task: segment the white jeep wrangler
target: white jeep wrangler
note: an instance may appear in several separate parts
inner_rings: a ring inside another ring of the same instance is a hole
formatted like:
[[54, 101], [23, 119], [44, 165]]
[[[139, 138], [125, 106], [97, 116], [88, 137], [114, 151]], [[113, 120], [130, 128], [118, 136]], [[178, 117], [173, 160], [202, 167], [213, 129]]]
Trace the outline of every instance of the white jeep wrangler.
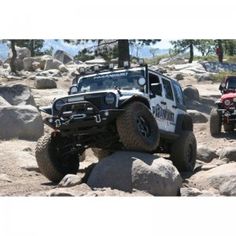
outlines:
[[45, 135], [38, 140], [36, 151], [36, 160], [41, 171], [46, 177], [52, 181], [58, 182], [67, 174], [77, 172], [79, 167], [79, 157], [88, 147], [92, 148], [99, 158], [116, 150], [127, 150], [140, 151], [152, 153], [158, 152], [169, 153], [171, 159], [176, 167], [181, 171], [192, 171], [194, 167], [196, 159], [196, 141], [193, 131], [193, 126], [191, 118], [186, 112], [182, 90], [178, 82], [165, 76], [159, 72], [151, 70], [146, 66], [140, 66], [133, 68], [128, 68], [112, 69], [104, 71], [88, 73], [83, 73], [75, 79], [68, 96], [59, 98], [53, 101], [52, 105], [48, 107], [41, 107], [40, 110], [50, 115], [45, 119], [45, 123], [55, 130], [51, 135]]

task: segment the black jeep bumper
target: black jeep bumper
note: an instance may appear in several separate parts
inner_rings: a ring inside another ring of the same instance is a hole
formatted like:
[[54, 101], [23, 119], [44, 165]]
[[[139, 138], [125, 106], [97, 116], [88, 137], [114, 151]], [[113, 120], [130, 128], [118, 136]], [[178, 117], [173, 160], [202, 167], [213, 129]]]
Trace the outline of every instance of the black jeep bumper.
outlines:
[[218, 109], [219, 114], [221, 115], [222, 123], [236, 123], [236, 109], [232, 108], [228, 108], [230, 109]]
[[122, 109], [108, 109], [100, 110], [95, 106], [91, 103], [86, 101], [71, 104], [67, 104], [62, 107], [60, 112], [56, 115], [47, 118], [43, 121], [50, 127], [59, 130], [63, 132], [77, 134], [84, 135], [94, 133], [96, 133], [98, 129], [104, 128], [110, 123], [114, 121], [124, 110]]

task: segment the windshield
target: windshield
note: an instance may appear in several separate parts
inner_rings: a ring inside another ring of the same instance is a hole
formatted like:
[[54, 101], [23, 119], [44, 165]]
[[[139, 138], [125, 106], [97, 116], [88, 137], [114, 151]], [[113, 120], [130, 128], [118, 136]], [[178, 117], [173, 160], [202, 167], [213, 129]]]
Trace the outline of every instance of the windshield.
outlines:
[[78, 87], [78, 92], [88, 92], [101, 90], [114, 89], [114, 88], [125, 89], [129, 90], [132, 89], [136, 89], [142, 91], [143, 91], [143, 87], [139, 86], [138, 81], [138, 79], [142, 77], [145, 78], [145, 73], [144, 69], [138, 69], [140, 70], [126, 71], [122, 71], [112, 72], [83, 77], [79, 80]]
[[226, 87], [228, 89], [236, 89], [236, 77], [231, 77], [227, 80]]

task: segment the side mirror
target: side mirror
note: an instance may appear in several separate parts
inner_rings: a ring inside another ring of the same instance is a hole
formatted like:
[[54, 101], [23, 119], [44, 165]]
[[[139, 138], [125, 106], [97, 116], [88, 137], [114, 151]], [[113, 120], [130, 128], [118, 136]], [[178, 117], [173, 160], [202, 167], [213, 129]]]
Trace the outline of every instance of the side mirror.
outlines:
[[162, 96], [162, 84], [160, 83], [152, 83], [151, 86], [151, 90], [153, 94], [157, 95]]
[[219, 87], [219, 89], [221, 92], [222, 93], [223, 93], [225, 88], [226, 88], [226, 84], [223, 82], [222, 82]]

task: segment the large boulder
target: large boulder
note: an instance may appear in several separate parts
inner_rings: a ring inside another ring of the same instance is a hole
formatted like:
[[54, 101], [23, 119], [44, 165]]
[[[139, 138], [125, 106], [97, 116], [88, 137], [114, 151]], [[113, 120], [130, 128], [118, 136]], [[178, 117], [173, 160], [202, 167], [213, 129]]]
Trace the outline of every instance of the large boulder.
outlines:
[[57, 85], [55, 81], [51, 78], [37, 77], [35, 81], [35, 88], [38, 89], [48, 89], [57, 88]]
[[64, 64], [66, 64], [72, 61], [73, 61], [73, 59], [70, 55], [65, 52], [61, 50], [57, 50], [54, 55], [54, 58], [60, 61]]
[[198, 145], [197, 152], [197, 159], [203, 161], [207, 163], [211, 162], [214, 158], [218, 158], [218, 156], [215, 151], [215, 150], [212, 149], [204, 145]]
[[28, 58], [24, 58], [23, 61], [24, 70], [27, 71], [31, 71], [32, 69], [32, 63], [34, 62], [34, 58], [32, 57], [26, 57]]
[[62, 62], [58, 61], [60, 60], [54, 59], [50, 59], [46, 60], [46, 61], [45, 65], [44, 70], [59, 69], [59, 66], [62, 65]]
[[31, 140], [36, 140], [41, 136], [43, 135], [44, 128], [42, 118], [40, 114], [36, 108], [30, 105], [23, 105], [19, 106], [0, 107], [0, 139], [8, 139], [17, 138]]
[[[49, 59], [49, 61], [53, 60], [52, 56], [48, 55], [42, 55], [44, 56], [31, 57], [27, 57], [23, 59], [24, 69], [26, 71], [34, 71], [38, 69], [44, 70], [46, 63]], [[58, 69], [57, 67], [56, 69]]]
[[183, 92], [185, 96], [189, 99], [199, 101], [200, 97], [198, 89], [191, 85], [189, 85], [185, 88], [184, 88]]
[[218, 152], [218, 154], [220, 159], [222, 159], [226, 158], [230, 161], [236, 161], [236, 147], [226, 147], [222, 149]]
[[1, 95], [0, 97], [0, 106], [11, 106], [11, 104], [9, 104]]
[[128, 192], [132, 192], [134, 188], [135, 189], [147, 192], [153, 195], [164, 196], [176, 196], [179, 192], [182, 183], [182, 179], [178, 171], [173, 165], [171, 161], [162, 158], [158, 158], [152, 155], [146, 153], [130, 152], [121, 151], [115, 153], [100, 161], [95, 167], [92, 171], [88, 179], [88, 185], [93, 188], [98, 188], [109, 187], [113, 189], [117, 189]]
[[[15, 63], [17, 71], [18, 69], [19, 71], [24, 69], [24, 66], [23, 59], [27, 57], [31, 57], [31, 53], [29, 49], [25, 47], [16, 47], [17, 57]], [[12, 52], [10, 49], [8, 57], [10, 59], [12, 56]]]
[[2, 96], [6, 101], [12, 105], [31, 105], [36, 106], [33, 96], [32, 96], [30, 88], [28, 86], [20, 84], [17, 84], [13, 85], [1, 85], [0, 88], [0, 96]]
[[222, 195], [236, 196], [236, 163], [229, 163], [227, 164], [221, 165], [217, 167], [207, 171], [201, 171], [192, 176], [189, 180], [190, 185], [197, 188], [201, 190], [213, 190], [217, 191]]
[[187, 110], [188, 113], [191, 117], [193, 122], [196, 123], [204, 123], [208, 122], [208, 118], [202, 113], [196, 110], [189, 110], [191, 109]]

